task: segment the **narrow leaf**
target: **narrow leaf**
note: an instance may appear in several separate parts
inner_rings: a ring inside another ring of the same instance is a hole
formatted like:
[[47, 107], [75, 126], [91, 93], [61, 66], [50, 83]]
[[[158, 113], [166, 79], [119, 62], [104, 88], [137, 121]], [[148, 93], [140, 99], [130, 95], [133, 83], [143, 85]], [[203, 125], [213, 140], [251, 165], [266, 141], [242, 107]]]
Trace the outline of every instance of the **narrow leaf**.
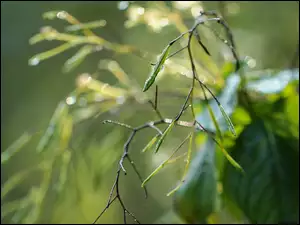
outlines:
[[221, 145], [220, 143], [216, 141], [216, 140], [212, 135], [211, 137], [214, 141], [221, 149], [226, 158], [233, 166], [239, 170], [239, 171], [244, 172], [242, 168], [228, 153], [223, 146], [223, 136], [222, 136], [220, 128], [212, 110], [212, 109], [209, 104], [208, 107], [208, 109], [211, 117], [215, 126], [218, 135], [221, 140]]
[[29, 59], [29, 65], [36, 65], [40, 62], [46, 59], [50, 58], [67, 50], [68, 49], [73, 47], [80, 43], [79, 41], [72, 41], [74, 42], [69, 42], [61, 45], [57, 47], [42, 53], [38, 54], [34, 56]]
[[29, 142], [32, 136], [27, 132], [26, 132], [20, 137], [11, 145], [5, 150], [1, 153], [1, 164], [5, 163], [6, 162], [14, 155], [26, 144]]
[[[226, 78], [226, 86], [218, 96], [213, 96], [214, 99], [209, 100], [209, 105], [214, 113], [216, 121], [217, 121], [221, 132], [225, 131], [229, 128], [231, 132], [235, 135], [235, 130], [229, 117], [233, 114], [238, 104], [238, 97], [237, 93], [241, 80], [238, 75], [234, 73]], [[200, 115], [197, 116], [197, 121], [201, 122], [202, 125], [207, 129], [213, 131], [217, 131], [213, 121], [209, 119], [211, 113], [209, 107], [207, 106]]]
[[76, 54], [66, 61], [63, 67], [63, 71], [65, 72], [69, 72], [73, 70], [77, 67], [83, 62], [87, 55], [91, 54], [93, 51], [94, 47], [90, 45], [86, 45], [79, 49], [79, 50]]
[[168, 197], [175, 193], [182, 185], [184, 181], [185, 180], [181, 180], [179, 184], [173, 189], [169, 192], [167, 194]]
[[226, 121], [229, 128], [233, 134], [235, 137], [236, 135], [236, 133], [232, 122], [230, 118], [226, 113], [222, 105], [220, 105], [222, 104], [218, 105], [221, 112]]
[[222, 135], [221, 130], [218, 123], [213, 111], [210, 105], [208, 103], [207, 106], [209, 113], [214, 125], [218, 135], [221, 140], [222, 140]]
[[68, 170], [71, 157], [71, 152], [68, 150], [64, 152], [62, 156], [62, 160], [61, 165], [59, 177], [58, 181], [56, 185], [57, 191], [61, 191], [63, 188], [67, 180]]
[[245, 173], [243, 169], [230, 155], [221, 145], [220, 147], [223, 153], [227, 159], [231, 164], [232, 165], [237, 169], [243, 173], [243, 174]]
[[143, 92], [147, 91], [151, 86], [154, 82], [156, 78], [156, 77], [162, 68], [162, 67], [166, 60], [169, 53], [169, 52], [171, 45], [168, 45], [163, 51], [161, 55], [160, 56], [158, 61], [154, 67], [150, 75], [147, 80], [146, 80], [144, 85]]
[[41, 168], [38, 166], [36, 166], [29, 169], [23, 170], [11, 176], [10, 177], [2, 186], [1, 189], [1, 199], [3, 199], [9, 192], [20, 184], [32, 171]]
[[176, 162], [180, 159], [184, 157], [186, 154], [187, 156], [187, 152], [184, 153], [168, 161], [168, 164], [171, 164]]
[[143, 182], [141, 186], [141, 187], [145, 187], [143, 186], [156, 174], [163, 168], [174, 155], [182, 146], [188, 139], [189, 138], [191, 134], [189, 134], [180, 144], [173, 152], [169, 157], [169, 158], [164, 161], [149, 175]]
[[173, 121], [167, 128], [161, 136], [156, 145], [155, 152], [156, 153], [157, 153], [163, 141], [166, 136], [171, 130], [175, 124], [175, 121]]
[[42, 17], [44, 18], [42, 19], [47, 19], [52, 20], [57, 18], [57, 14], [60, 12], [63, 12], [61, 10], [57, 10], [55, 11], [50, 11], [43, 13]]
[[57, 107], [51, 119], [48, 127], [44, 135], [38, 144], [37, 148], [37, 152], [42, 152], [49, 144], [57, 128], [57, 124], [60, 119], [64, 116], [68, 109], [66, 104], [63, 102], [61, 102]]
[[70, 115], [66, 115], [63, 119], [61, 123], [62, 128], [61, 126], [60, 139], [61, 139], [60, 141], [61, 147], [62, 149], [66, 149], [68, 147], [70, 139], [72, 135], [73, 125], [73, 119]]
[[192, 132], [190, 136], [188, 152], [187, 151], [187, 156], [186, 163], [183, 175], [181, 180], [179, 184], [172, 190], [168, 193], [167, 192], [167, 196], [169, 196], [176, 192], [181, 186], [183, 184], [184, 180], [185, 177], [188, 171], [188, 170], [190, 163], [192, 150], [193, 140], [194, 133]]
[[145, 152], [150, 149], [157, 140], [160, 135], [161, 134], [157, 134], [157, 135], [153, 137], [150, 141], [144, 148], [142, 151], [143, 152]]
[[65, 30], [70, 32], [71, 31], [77, 31], [83, 29], [92, 29], [100, 27], [104, 27], [106, 25], [106, 21], [104, 20], [97, 20], [99, 21], [94, 21], [86, 23], [77, 24], [71, 25], [66, 27]]

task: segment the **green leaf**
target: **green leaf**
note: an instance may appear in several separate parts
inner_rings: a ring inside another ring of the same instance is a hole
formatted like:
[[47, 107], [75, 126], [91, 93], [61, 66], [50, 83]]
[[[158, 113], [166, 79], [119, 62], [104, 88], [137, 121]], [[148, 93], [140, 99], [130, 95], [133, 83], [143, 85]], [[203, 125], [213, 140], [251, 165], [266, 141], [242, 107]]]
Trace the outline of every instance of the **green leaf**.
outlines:
[[167, 192], [167, 196], [169, 196], [173, 194], [180, 188], [184, 181], [184, 179], [188, 171], [188, 170], [190, 163], [192, 153], [193, 139], [194, 133], [192, 133], [190, 137], [189, 143], [189, 147], [188, 149], [186, 163], [182, 178], [179, 184], [172, 190], [168, 193]]
[[26, 132], [20, 137], [11, 145], [5, 150], [1, 153], [1, 164], [4, 164], [6, 162], [14, 155], [25, 145], [31, 140], [32, 135], [31, 135], [27, 132]]
[[68, 175], [68, 171], [70, 163], [71, 157], [71, 152], [68, 150], [66, 150], [62, 155], [61, 159], [61, 163], [60, 168], [59, 177], [55, 187], [58, 192], [62, 191], [62, 190], [64, 187], [67, 180]]
[[144, 187], [147, 182], [156, 174], [166, 165], [175, 154], [182, 146], [188, 139], [191, 135], [190, 133], [180, 144], [178, 147], [176, 147], [172, 154], [157, 167], [143, 182], [141, 186], [142, 187]]
[[228, 126], [233, 134], [234, 134], [235, 137], [236, 135], [236, 133], [233, 125], [229, 117], [226, 113], [222, 105], [219, 105], [220, 110], [228, 125]]
[[73, 70], [81, 64], [87, 56], [88, 55], [92, 53], [94, 48], [92, 45], [86, 45], [81, 48], [80, 48], [76, 54], [66, 61], [63, 67], [63, 72], [69, 72]]
[[55, 11], [50, 11], [43, 13], [42, 17], [44, 18], [42, 19], [47, 19], [52, 20], [57, 18], [57, 14], [64, 11], [60, 10], [57, 10]]
[[65, 30], [69, 32], [76, 31], [84, 29], [92, 29], [96, 28], [103, 27], [106, 25], [106, 21], [104, 20], [97, 20], [99, 21], [95, 21], [84, 23], [71, 25], [66, 27]]
[[[234, 129], [233, 125], [229, 117], [234, 111], [237, 104], [237, 92], [240, 82], [240, 77], [236, 74], [232, 74], [234, 75], [229, 76], [226, 81], [226, 85], [221, 93], [217, 98], [221, 104], [220, 106], [214, 99], [209, 100], [209, 104], [215, 115], [217, 123], [218, 123], [221, 131], [225, 131], [228, 126], [233, 134], [236, 133]], [[197, 121], [201, 123], [205, 128], [212, 131], [216, 131], [214, 123], [210, 118], [210, 113], [208, 107], [206, 107], [201, 114], [197, 116]]]
[[55, 111], [51, 119], [48, 127], [45, 133], [38, 144], [37, 148], [37, 152], [41, 152], [46, 149], [49, 145], [56, 131], [57, 133], [58, 131], [58, 124], [62, 119], [68, 113], [68, 109], [67, 105], [63, 102], [60, 102]]
[[244, 170], [243, 169], [239, 164], [239, 163], [236, 162], [225, 149], [224, 147], [220, 146], [221, 149], [223, 153], [232, 166], [233, 166], [244, 174]]
[[258, 92], [264, 94], [272, 94], [281, 92], [289, 83], [295, 80], [299, 80], [299, 69], [295, 69], [293, 70], [284, 70], [277, 73], [275, 73], [275, 71], [266, 70], [268, 71], [258, 71], [256, 72], [261, 74], [260, 75], [258, 79], [253, 81], [249, 81], [246, 86], [247, 89], [253, 91]]
[[224, 192], [240, 207], [251, 223], [273, 223], [277, 224], [282, 222], [297, 223], [299, 219], [299, 154], [297, 146], [290, 144], [294, 142], [290, 137], [281, 137], [276, 135], [267, 128], [261, 120], [258, 120], [246, 127], [237, 140], [236, 144], [232, 149], [231, 154], [241, 165], [245, 171], [245, 176], [238, 173], [230, 166], [226, 164], [223, 179]]
[[184, 183], [174, 194], [174, 208], [178, 215], [182, 218], [188, 223], [203, 223], [209, 215], [215, 211], [217, 206], [217, 200], [218, 196], [217, 189], [217, 181], [215, 163], [214, 159], [215, 151], [215, 145], [214, 140], [208, 139], [204, 147], [198, 151], [195, 157], [192, 162]]
[[157, 140], [160, 135], [161, 134], [157, 134], [157, 135], [153, 137], [150, 141], [144, 148], [142, 151], [143, 152], [145, 152], [150, 149]]
[[166, 60], [169, 53], [169, 52], [171, 45], [169, 44], [163, 51], [159, 58], [158, 62], [155, 65], [151, 73], [148, 78], [145, 82], [143, 90], [143, 92], [147, 91], [151, 86], [154, 82], [158, 74], [162, 68]]
[[173, 121], [167, 128], [161, 136], [156, 145], [155, 149], [155, 153], [157, 153], [163, 141], [167, 135], [171, 130], [175, 124], [175, 121]]
[[29, 65], [33, 66], [37, 65], [42, 61], [52, 57], [65, 51], [83, 42], [83, 40], [75, 40], [77, 41], [73, 41], [65, 43], [59, 46], [47, 51], [36, 55], [30, 58], [28, 64], [29, 62]]
[[24, 181], [26, 177], [30, 175], [30, 173], [41, 168], [41, 166], [39, 165], [32, 167], [21, 171], [9, 177], [9, 179], [2, 185], [1, 190], [1, 199], [3, 199], [10, 191], [18, 186], [20, 186], [20, 183]]

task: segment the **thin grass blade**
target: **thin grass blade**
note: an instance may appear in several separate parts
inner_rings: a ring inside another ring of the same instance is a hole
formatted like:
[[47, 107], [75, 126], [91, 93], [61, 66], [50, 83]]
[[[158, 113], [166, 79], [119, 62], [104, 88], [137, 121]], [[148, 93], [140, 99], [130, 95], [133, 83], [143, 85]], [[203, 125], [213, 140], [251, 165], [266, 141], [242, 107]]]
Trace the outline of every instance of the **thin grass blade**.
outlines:
[[175, 124], [175, 121], [173, 121], [167, 128], [161, 136], [156, 145], [155, 152], [156, 153], [157, 153], [163, 141], [167, 135], [171, 130]]
[[158, 138], [160, 135], [161, 134], [157, 134], [157, 135], [153, 137], [150, 141], [144, 148], [142, 151], [143, 153], [149, 150], [154, 144], [158, 139]]

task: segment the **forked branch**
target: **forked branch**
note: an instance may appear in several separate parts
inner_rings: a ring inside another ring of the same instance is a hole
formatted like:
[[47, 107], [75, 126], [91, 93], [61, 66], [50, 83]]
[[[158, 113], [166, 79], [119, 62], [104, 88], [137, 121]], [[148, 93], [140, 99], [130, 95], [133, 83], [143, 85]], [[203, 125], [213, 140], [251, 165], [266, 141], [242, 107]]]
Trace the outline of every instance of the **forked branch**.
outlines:
[[[202, 47], [205, 52], [210, 56], [209, 50], [202, 42], [197, 27], [204, 24], [207, 21], [215, 21], [221, 24], [225, 28], [229, 41], [222, 39], [218, 36], [232, 51], [233, 56], [236, 60], [236, 70], [239, 70], [239, 60], [236, 51], [235, 46], [231, 32], [226, 22], [214, 12], [201, 12], [195, 23], [190, 30], [181, 34], [168, 44], [161, 54], [157, 63], [153, 65], [153, 70], [145, 83], [143, 91], [147, 91], [155, 82], [156, 77], [162, 68], [165, 61], [183, 50], [187, 49], [193, 75], [192, 81], [188, 92], [183, 103], [180, 108], [179, 112], [172, 119], [164, 118], [158, 109], [158, 88], [156, 84], [155, 100], [154, 104], [150, 99], [149, 102], [159, 118], [159, 120], [147, 122], [137, 127], [133, 127], [129, 125], [115, 121], [107, 120], [103, 123], [110, 123], [130, 129], [131, 132], [125, 144], [124, 143], [123, 153], [119, 161], [117, 173], [114, 183], [110, 192], [108, 201], [106, 206], [93, 223], [96, 223], [103, 214], [110, 206], [114, 202], [118, 200], [123, 210], [125, 225], [127, 222], [127, 214], [131, 216], [136, 223], [140, 223], [137, 219], [125, 206], [120, 195], [119, 182], [122, 170], [126, 176], [127, 172], [123, 164], [125, 159], [127, 159], [141, 182], [145, 193], [145, 197], [147, 197], [147, 190], [145, 186], [146, 182], [162, 168], [169, 161], [165, 161], [154, 172], [144, 180], [143, 179], [129, 154], [129, 147], [135, 136], [138, 132], [147, 128], [154, 129], [157, 133], [155, 137], [151, 140], [144, 151], [148, 149], [156, 142], [155, 153], [158, 151], [163, 142], [163, 141], [174, 126], [185, 127], [192, 128], [192, 132], [190, 132], [188, 136], [180, 145], [180, 148], [186, 140], [190, 137], [195, 130], [206, 132], [222, 149], [222, 145], [215, 138], [215, 133], [204, 128], [199, 121], [196, 120], [193, 108], [193, 93], [196, 83], [198, 83], [203, 91], [206, 103], [208, 103], [208, 99], [205, 92], [205, 88], [210, 93], [220, 109], [232, 133], [235, 134], [233, 125], [224, 110], [220, 102], [212, 92], [198, 77], [191, 49], [191, 41], [194, 36], [197, 40], [198, 44]], [[169, 55], [171, 46], [174, 44], [186, 34], [188, 34], [188, 44], [184, 47]], [[191, 108], [193, 120], [190, 122], [179, 120], [185, 111]], [[158, 126], [163, 124], [168, 124], [167, 128], [163, 131], [160, 130]], [[233, 165], [235, 161], [230, 156], [226, 156]], [[179, 148], [176, 148], [168, 160], [177, 152]], [[225, 148], [222, 152], [226, 153]], [[203, 18], [203, 16], [207, 16], [208, 18]]]

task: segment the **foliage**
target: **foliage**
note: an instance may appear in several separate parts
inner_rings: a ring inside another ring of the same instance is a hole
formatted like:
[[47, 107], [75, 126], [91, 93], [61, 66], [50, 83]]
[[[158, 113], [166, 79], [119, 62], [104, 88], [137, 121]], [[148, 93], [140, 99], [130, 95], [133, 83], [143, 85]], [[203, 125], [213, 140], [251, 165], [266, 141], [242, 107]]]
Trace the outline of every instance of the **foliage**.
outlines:
[[[98, 80], [96, 75], [82, 74], [76, 79], [76, 89], [58, 104], [47, 129], [37, 145], [36, 152], [44, 158], [39, 164], [18, 173], [6, 181], [2, 187], [2, 200], [18, 185], [36, 170], [44, 175], [38, 187], [32, 187], [28, 195], [18, 200], [5, 202], [1, 207], [3, 217], [12, 214], [12, 223], [35, 223], [39, 221], [50, 187], [62, 194], [65, 189], [74, 155], [71, 144], [76, 126], [103, 113], [121, 109], [126, 104], [144, 106], [149, 103], [160, 119], [135, 127], [109, 119], [103, 122], [118, 125], [113, 132], [127, 128], [131, 133], [124, 146], [124, 151], [120, 160], [116, 180], [112, 188], [103, 214], [115, 200], [119, 200], [126, 220], [127, 213], [138, 223], [138, 219], [127, 209], [119, 191], [119, 175], [127, 172], [123, 165], [123, 160], [127, 158], [145, 189], [146, 183], [164, 167], [181, 159], [186, 158], [185, 170], [178, 185], [167, 194], [173, 197], [174, 209], [181, 219], [189, 223], [220, 223], [224, 212], [234, 217], [234, 221], [257, 223], [299, 222], [299, 175], [297, 166], [299, 165], [299, 118], [299, 95], [296, 89], [299, 77], [299, 69], [287, 69], [279, 71], [269, 69], [256, 71], [251, 68], [254, 60], [249, 57], [242, 59], [238, 57], [232, 34], [226, 22], [215, 13], [198, 15], [203, 6], [198, 2], [191, 2], [182, 7], [180, 2], [174, 2], [170, 5], [163, 2], [148, 2], [145, 8], [133, 1], [128, 8], [128, 19], [124, 25], [130, 28], [142, 23], [155, 32], [159, 32], [166, 26], [174, 25], [180, 35], [169, 42], [158, 57], [148, 78], [143, 75], [145, 82], [143, 89], [125, 72], [117, 62], [110, 59], [101, 60], [99, 67], [108, 71], [119, 81], [116, 86]], [[30, 44], [35, 44], [41, 41], [63, 41], [62, 45], [29, 58], [29, 65], [37, 65], [42, 61], [75, 47], [83, 46], [63, 65], [63, 72], [71, 72], [77, 68], [89, 54], [105, 50], [117, 54], [131, 54], [149, 61], [155, 59], [153, 55], [134, 46], [113, 43], [95, 34], [92, 30], [107, 25], [103, 20], [82, 23], [67, 12], [58, 10], [45, 13], [42, 18], [50, 20], [61, 19], [69, 23], [64, 32], [60, 32], [49, 26], [43, 28], [29, 40]], [[141, 152], [162, 150], [163, 141], [180, 127], [186, 127], [191, 131], [180, 145], [145, 179], [143, 179], [129, 154], [129, 145], [137, 132], [146, 128], [151, 128], [157, 132]], [[158, 85], [162, 79], [177, 79], [178, 73], [184, 87], [179, 91], [187, 97], [178, 114], [171, 119], [162, 117], [157, 105]], [[10, 158], [29, 142], [33, 135], [26, 133], [1, 154], [1, 164], [8, 163]], [[189, 143], [186, 153], [171, 159], [188, 139]], [[180, 119], [187, 109], [191, 109], [192, 122]], [[190, 30], [185, 24], [191, 17], [195, 22]], [[155, 87], [155, 102], [151, 101], [150, 90]], [[114, 142], [123, 141], [121, 136], [119, 140], [108, 140], [104, 148]], [[213, 53], [220, 49], [221, 60], [214, 57]], [[115, 161], [119, 154], [111, 154], [108, 160]], [[168, 124], [163, 132], [156, 126]], [[61, 166], [57, 172], [53, 169], [57, 162]], [[230, 59], [225, 58], [229, 51], [232, 55]], [[224, 30], [218, 31], [216, 25], [221, 26]], [[175, 42], [182, 46], [176, 49]], [[192, 150], [196, 148], [195, 152], [192, 158]], [[180, 53], [182, 57], [174, 57]]]

